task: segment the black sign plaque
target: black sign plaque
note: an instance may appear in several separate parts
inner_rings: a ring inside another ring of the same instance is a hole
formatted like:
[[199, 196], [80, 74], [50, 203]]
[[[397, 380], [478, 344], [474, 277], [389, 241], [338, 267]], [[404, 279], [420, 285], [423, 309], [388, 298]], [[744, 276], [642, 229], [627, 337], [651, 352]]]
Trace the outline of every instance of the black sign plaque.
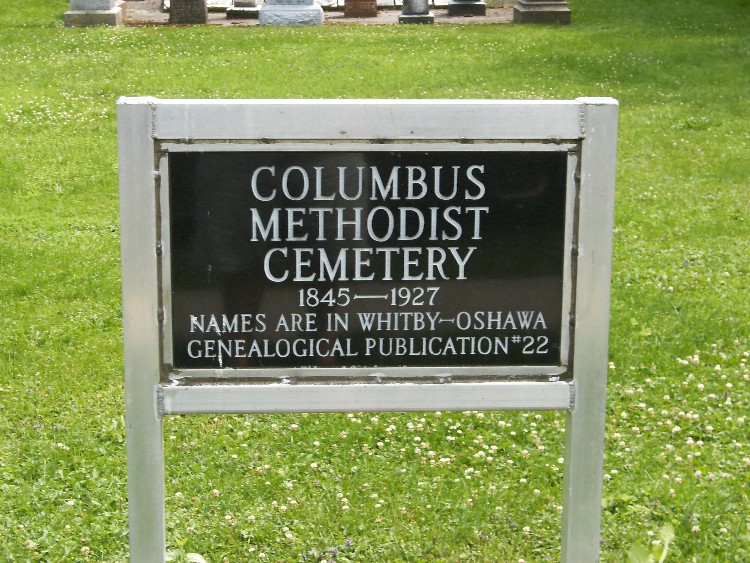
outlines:
[[568, 156], [566, 151], [398, 151], [365, 152], [281, 151], [175, 152], [168, 155], [171, 306], [171, 344], [175, 369], [352, 367], [561, 366], [567, 177]]

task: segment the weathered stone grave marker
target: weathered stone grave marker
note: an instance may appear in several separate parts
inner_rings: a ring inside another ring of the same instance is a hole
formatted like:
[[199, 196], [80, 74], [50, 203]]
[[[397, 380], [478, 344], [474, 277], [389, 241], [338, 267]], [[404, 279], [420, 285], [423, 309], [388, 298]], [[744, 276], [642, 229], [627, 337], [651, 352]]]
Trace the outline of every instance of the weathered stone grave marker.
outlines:
[[434, 15], [429, 8], [429, 0], [404, 0], [402, 6], [402, 11], [399, 17], [399, 23], [408, 24], [430, 24], [434, 23]]
[[231, 6], [226, 11], [226, 17], [229, 19], [257, 19], [259, 16], [260, 7], [258, 4], [260, 0], [234, 0]]
[[208, 13], [206, 0], [171, 0], [169, 10], [169, 23], [174, 24], [205, 24], [208, 20]]
[[485, 0], [450, 0], [448, 7], [448, 16], [485, 16], [487, 7]]
[[548, 23], [571, 24], [571, 12], [567, 5], [567, 0], [519, 0], [513, 9], [513, 21], [517, 23]]
[[261, 25], [298, 26], [323, 25], [324, 17], [322, 7], [313, 0], [268, 0], [262, 6], [259, 12], [259, 22]]
[[376, 0], [346, 0], [344, 4], [344, 16], [354, 18], [368, 18], [377, 16], [378, 9]]
[[116, 26], [122, 25], [123, 19], [122, 0], [70, 0], [70, 10], [64, 13], [63, 18], [65, 27], [85, 27], [101, 25]]

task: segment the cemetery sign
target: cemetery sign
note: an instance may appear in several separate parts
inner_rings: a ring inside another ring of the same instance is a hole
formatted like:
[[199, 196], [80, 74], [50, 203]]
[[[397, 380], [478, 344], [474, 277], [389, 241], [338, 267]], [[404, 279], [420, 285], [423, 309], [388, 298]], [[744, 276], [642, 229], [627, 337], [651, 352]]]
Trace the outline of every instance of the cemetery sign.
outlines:
[[395, 150], [359, 151], [260, 151], [251, 146], [242, 151], [187, 151], [168, 154], [170, 259], [165, 263], [170, 281], [171, 314], [168, 319], [174, 369], [360, 367], [565, 365], [563, 349], [563, 294], [565, 283], [566, 195], [573, 182], [568, 179], [568, 151]]
[[607, 97], [564, 101], [302, 100], [159, 100], [152, 98], [122, 98], [118, 104], [131, 559], [160, 562], [164, 545], [162, 417], [177, 414], [324, 411], [558, 409], [567, 411], [562, 558], [568, 561], [594, 560], [598, 555], [606, 371], [617, 102]]

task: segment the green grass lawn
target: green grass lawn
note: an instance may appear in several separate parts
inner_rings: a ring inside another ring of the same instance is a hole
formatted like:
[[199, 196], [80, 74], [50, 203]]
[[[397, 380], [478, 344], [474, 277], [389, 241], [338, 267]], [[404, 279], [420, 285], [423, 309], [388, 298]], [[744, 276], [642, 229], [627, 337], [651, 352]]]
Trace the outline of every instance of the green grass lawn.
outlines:
[[[621, 102], [601, 559], [622, 562], [637, 543], [659, 555], [669, 525], [675, 533], [666, 561], [750, 561], [750, 371], [750, 4], [749, 0], [655, 1], [571, 0], [572, 26], [324, 26], [310, 29], [193, 27], [64, 29], [61, 22], [66, 0], [5, 2], [0, 19], [0, 561], [127, 561], [127, 500], [124, 440], [115, 101], [119, 96], [285, 98], [562, 98], [611, 95]], [[177, 561], [199, 553], [208, 561], [461, 561], [558, 561], [565, 414], [533, 412], [242, 416], [170, 418], [165, 421], [168, 539]]]

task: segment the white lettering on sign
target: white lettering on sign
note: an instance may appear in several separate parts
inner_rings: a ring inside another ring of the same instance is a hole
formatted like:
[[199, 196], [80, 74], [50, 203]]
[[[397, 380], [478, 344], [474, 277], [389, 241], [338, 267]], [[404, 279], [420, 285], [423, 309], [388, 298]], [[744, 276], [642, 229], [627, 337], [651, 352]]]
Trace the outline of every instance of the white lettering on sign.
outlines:
[[[476, 164], [465, 167], [457, 166], [445, 167], [395, 166], [384, 172], [374, 166], [356, 168], [358, 181], [353, 185], [347, 185], [347, 167], [339, 166], [335, 171], [319, 166], [310, 167], [290, 166], [280, 171], [276, 166], [258, 166], [250, 176], [250, 190], [256, 201], [280, 203], [278, 207], [250, 207], [250, 242], [255, 243], [285, 243], [342, 241], [380, 243], [395, 245], [375, 248], [345, 247], [330, 252], [324, 248], [276, 246], [266, 251], [263, 262], [265, 277], [274, 283], [328, 281], [394, 281], [394, 270], [400, 272], [399, 281], [466, 280], [466, 267], [477, 246], [446, 246], [405, 247], [399, 244], [425, 238], [429, 242], [476, 241], [482, 240], [482, 219], [490, 211], [487, 206], [464, 205], [430, 206], [425, 209], [399, 203], [420, 201], [428, 196], [442, 202], [472, 202], [483, 198], [487, 191], [481, 177], [485, 166]], [[372, 207], [330, 206], [300, 207], [294, 205], [304, 200], [310, 202], [360, 201], [364, 197], [375, 203], [399, 202], [395, 209], [381, 204]], [[378, 267], [374, 265], [373, 258], [380, 258]]]
[[[549, 353], [549, 338], [543, 334], [529, 335], [528, 331], [546, 331], [547, 324], [542, 311], [519, 310], [515, 311], [462, 311], [450, 317], [439, 311], [403, 311], [340, 313], [328, 313], [319, 317], [318, 313], [280, 313], [276, 319], [268, 319], [266, 315], [239, 314], [234, 316], [190, 315], [190, 333], [215, 334], [216, 338], [196, 338], [187, 342], [187, 353], [191, 359], [216, 359], [222, 362], [230, 358], [310, 358], [376, 356], [419, 356], [508, 355], [514, 348], [524, 355], [544, 355]], [[461, 331], [488, 331], [498, 333], [483, 336], [367, 336], [368, 332], [380, 335], [387, 333], [438, 333], [442, 324], [452, 325]], [[315, 333], [324, 329], [327, 334], [350, 333], [363, 335], [359, 343], [356, 338], [319, 337], [305, 338], [253, 338], [253, 333], [264, 333], [270, 326], [277, 337], [284, 333]], [[311, 290], [306, 298], [315, 300], [315, 307], [325, 305], [328, 297]], [[349, 293], [350, 288], [341, 288], [341, 294], [346, 296], [347, 303], [364, 296]], [[382, 296], [366, 296], [382, 298], [386, 301], [393, 296], [387, 294]], [[240, 333], [247, 333], [250, 338], [242, 338]]]
[[291, 357], [302, 358], [325, 357], [354, 357], [359, 354], [353, 347], [351, 338], [312, 338], [308, 339], [298, 338], [273, 340], [269, 339], [253, 340], [248, 341], [243, 339], [213, 340], [192, 340], [187, 343], [187, 353], [192, 359], [213, 358], [219, 359], [232, 358], [284, 358]]
[[[220, 165], [222, 182], [206, 185], [184, 177], [195, 198], [180, 203], [181, 253], [206, 266], [204, 271], [183, 272], [180, 310], [189, 313], [172, 324], [180, 339], [178, 365], [245, 368], [286, 367], [395, 367], [412, 363], [430, 366], [555, 364], [560, 359], [561, 293], [563, 281], [566, 154], [512, 153], [390, 152], [327, 154], [301, 152], [276, 153], [256, 152], [213, 158], [209, 152], [197, 159], [208, 170]], [[198, 219], [185, 220], [199, 208]]]
[[[283, 247], [271, 249], [267, 252], [263, 262], [265, 275], [270, 281], [277, 282], [291, 281], [298, 282], [329, 281], [393, 281], [393, 264], [399, 265], [402, 273], [399, 279], [403, 281], [466, 279], [466, 265], [477, 247], [469, 247], [463, 250], [458, 247], [393, 247], [369, 248], [342, 248], [332, 255], [325, 249], [319, 248], [291, 248]], [[372, 263], [371, 258], [379, 255], [385, 256], [385, 260], [379, 269]]]
[[[255, 169], [251, 176], [251, 189], [254, 197], [265, 202], [284, 197], [289, 200], [298, 201], [307, 197], [312, 186], [315, 201], [331, 201], [339, 198], [349, 201], [357, 201], [367, 192], [371, 201], [400, 200], [419, 200], [432, 193], [439, 199], [446, 201], [456, 199], [460, 195], [467, 200], [479, 200], [485, 195], [486, 187], [478, 175], [484, 172], [484, 165], [470, 165], [462, 171], [460, 166], [451, 166], [449, 171], [443, 166], [433, 166], [431, 172], [421, 166], [395, 166], [385, 175], [376, 167], [357, 167], [358, 182], [354, 188], [346, 185], [346, 167], [341, 166], [337, 167], [338, 184], [336, 191], [325, 193], [323, 183], [325, 167], [312, 167], [312, 173], [303, 167], [296, 166], [288, 167], [282, 172], [277, 172], [276, 166], [262, 166]], [[407, 178], [405, 193], [400, 191], [400, 180], [405, 174]], [[264, 188], [259, 187], [259, 181], [264, 181]], [[468, 181], [468, 184], [458, 185], [463, 181]], [[387, 180], [383, 182], [383, 176], [387, 176]]]

